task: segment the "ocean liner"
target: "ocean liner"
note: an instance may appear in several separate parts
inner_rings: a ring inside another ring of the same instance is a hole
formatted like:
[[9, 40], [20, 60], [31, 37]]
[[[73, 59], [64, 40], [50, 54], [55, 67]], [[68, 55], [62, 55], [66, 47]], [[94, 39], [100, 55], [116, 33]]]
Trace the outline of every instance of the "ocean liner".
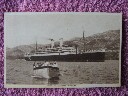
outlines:
[[[60, 43], [59, 47], [55, 47], [54, 45], [54, 41], [53, 39], [49, 39], [51, 40], [51, 47], [49, 48], [44, 48], [46, 49], [42, 51], [38, 51], [37, 48], [38, 50], [37, 46], [37, 42], [36, 44], [36, 51], [33, 53], [31, 53], [25, 54], [25, 60], [30, 61], [57, 61], [72, 62], [104, 62], [105, 58], [105, 50], [103, 49], [97, 50], [93, 50], [85, 51], [85, 41], [84, 43], [84, 47], [83, 51], [80, 51], [80, 53], [77, 46], [73, 47], [69, 47], [68, 45], [64, 45], [63, 42], [63, 38], [60, 39]], [[83, 34], [83, 40], [84, 38], [84, 32]]]

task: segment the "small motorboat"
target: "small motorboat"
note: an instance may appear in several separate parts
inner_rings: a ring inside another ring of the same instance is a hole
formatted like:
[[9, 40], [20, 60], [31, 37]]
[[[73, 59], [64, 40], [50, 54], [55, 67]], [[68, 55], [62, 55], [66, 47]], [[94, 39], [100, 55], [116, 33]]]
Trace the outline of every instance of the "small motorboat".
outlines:
[[42, 78], [47, 78], [47, 79], [59, 77], [59, 73], [60, 75], [58, 65], [56, 61], [52, 62], [51, 63], [46, 61], [42, 63], [43, 62], [39, 62], [35, 61], [33, 65], [33, 76], [31, 77]]

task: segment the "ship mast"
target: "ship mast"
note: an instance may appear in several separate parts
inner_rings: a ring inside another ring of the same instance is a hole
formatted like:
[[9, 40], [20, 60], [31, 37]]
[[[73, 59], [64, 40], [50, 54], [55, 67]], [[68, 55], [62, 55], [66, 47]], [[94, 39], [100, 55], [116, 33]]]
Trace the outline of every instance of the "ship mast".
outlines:
[[83, 50], [85, 53], [85, 41], [84, 32], [86, 31], [83, 31], [83, 36], [84, 46], [84, 50]]
[[37, 40], [36, 42], [36, 53], [37, 51]]
[[51, 42], [51, 48], [55, 47], [54, 46], [54, 39], [49, 39]]

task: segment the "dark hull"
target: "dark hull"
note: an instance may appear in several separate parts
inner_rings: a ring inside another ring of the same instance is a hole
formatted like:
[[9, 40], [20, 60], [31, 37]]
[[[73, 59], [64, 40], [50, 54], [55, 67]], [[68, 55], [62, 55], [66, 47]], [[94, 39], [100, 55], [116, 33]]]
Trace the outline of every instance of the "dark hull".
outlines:
[[56, 61], [71, 62], [104, 62], [105, 58], [105, 52], [97, 52], [93, 53], [89, 53], [77, 54], [61, 55], [47, 56], [31, 56], [30, 58], [26, 57], [25, 56], [25, 60], [30, 61], [28, 60], [33, 61]]

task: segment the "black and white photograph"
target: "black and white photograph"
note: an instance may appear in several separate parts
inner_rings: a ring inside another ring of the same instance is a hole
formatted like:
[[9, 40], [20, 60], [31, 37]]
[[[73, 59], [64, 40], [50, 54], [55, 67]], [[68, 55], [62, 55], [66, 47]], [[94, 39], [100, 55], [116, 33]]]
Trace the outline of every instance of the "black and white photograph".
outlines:
[[6, 88], [74, 88], [97, 87], [121, 87], [121, 53], [122, 31], [122, 13], [102, 13], [70, 12], [38, 12], [6, 12], [4, 15], [4, 76], [4, 84]]

